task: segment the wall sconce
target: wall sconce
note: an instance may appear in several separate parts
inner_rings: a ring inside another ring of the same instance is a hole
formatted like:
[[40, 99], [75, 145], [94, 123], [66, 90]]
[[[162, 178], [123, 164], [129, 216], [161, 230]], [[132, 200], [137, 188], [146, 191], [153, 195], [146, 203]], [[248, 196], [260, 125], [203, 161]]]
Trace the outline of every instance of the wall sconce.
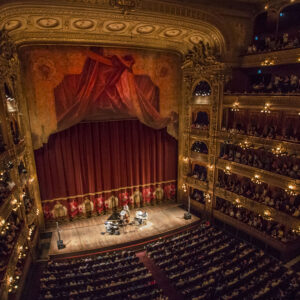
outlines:
[[266, 103], [264, 107], [261, 111], [261, 113], [265, 113], [269, 114], [271, 112], [270, 109], [270, 103]]
[[251, 181], [256, 184], [261, 184], [262, 183], [260, 179], [260, 175], [256, 174], [255, 173], [254, 177], [252, 177]]
[[231, 167], [230, 166], [226, 166], [224, 172], [226, 175], [231, 175]]
[[36, 215], [38, 216], [40, 212], [39, 209], [36, 209]]
[[208, 193], [204, 193], [205, 198], [208, 203], [212, 202], [211, 201], [211, 195]]
[[244, 142], [240, 143], [239, 144], [240, 147], [244, 150], [250, 149], [249, 148], [253, 145], [251, 143], [246, 140]]
[[286, 150], [280, 145], [275, 148], [272, 148], [271, 150], [273, 154], [277, 157], [284, 156], [288, 155], [287, 154]]
[[231, 111], [238, 112], [239, 110], [239, 102], [235, 102], [234, 104], [233, 102], [233, 108], [232, 106]]
[[297, 227], [299, 228], [292, 229], [292, 232], [299, 234], [300, 234], [300, 226]]
[[261, 62], [261, 66], [269, 66], [274, 65], [275, 62], [274, 59], [265, 59], [265, 60]]
[[211, 170], [213, 170], [214, 169], [214, 165], [210, 165], [207, 167]]
[[242, 206], [241, 203], [240, 199], [238, 198], [237, 197], [234, 201], [234, 204], [239, 208]]
[[269, 220], [273, 219], [271, 217], [271, 212], [268, 210], [264, 210], [264, 213], [263, 214], [265, 219]]
[[298, 194], [295, 190], [294, 192], [295, 186], [293, 185], [289, 185], [287, 189], [285, 189], [285, 192], [290, 196], [296, 196]]
[[182, 189], [185, 194], [187, 191], [187, 187], [186, 183], [183, 183], [182, 185]]

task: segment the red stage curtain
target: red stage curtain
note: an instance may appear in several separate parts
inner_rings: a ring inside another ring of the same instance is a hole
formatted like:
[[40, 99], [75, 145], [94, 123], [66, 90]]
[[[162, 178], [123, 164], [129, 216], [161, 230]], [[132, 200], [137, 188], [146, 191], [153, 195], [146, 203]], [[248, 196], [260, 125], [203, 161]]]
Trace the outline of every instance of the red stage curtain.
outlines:
[[129, 187], [173, 180], [175, 184], [177, 177], [177, 141], [167, 133], [166, 129], [156, 130], [148, 127], [136, 120], [89, 123], [80, 123], [68, 129], [50, 136], [49, 142], [35, 152], [36, 165], [42, 201], [65, 197], [69, 199], [84, 198], [73, 196], [91, 193], [99, 193], [113, 189], [125, 188], [126, 191], [134, 191]]
[[[63, 80], [54, 90], [56, 104], [57, 126], [57, 132], [70, 127], [84, 120], [104, 120], [117, 115], [120, 120], [120, 114], [124, 117], [132, 117], [137, 118], [146, 125], [156, 129], [160, 129], [166, 127], [171, 120], [171, 116], [169, 117], [162, 117], [158, 111], [159, 103], [159, 89], [147, 75], [137, 75], [133, 74], [132, 67], [134, 63], [133, 57], [129, 56], [122, 57], [117, 55], [106, 57], [92, 51], [87, 51], [87, 58], [81, 74], [77, 75], [66, 75]], [[176, 117], [173, 112], [172, 117]]]

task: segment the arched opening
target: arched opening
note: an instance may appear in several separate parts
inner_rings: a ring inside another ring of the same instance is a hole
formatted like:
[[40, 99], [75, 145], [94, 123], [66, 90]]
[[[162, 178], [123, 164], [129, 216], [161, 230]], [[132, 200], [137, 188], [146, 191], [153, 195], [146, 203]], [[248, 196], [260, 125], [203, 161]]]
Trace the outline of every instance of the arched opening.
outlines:
[[299, 47], [300, 45], [300, 17], [299, 19], [300, 11], [300, 3], [296, 3], [296, 4], [288, 6], [283, 9], [279, 12], [278, 30], [278, 34], [279, 42], [283, 48], [288, 48]]
[[193, 92], [193, 96], [196, 97], [206, 97], [211, 95], [211, 88], [207, 81], [200, 81], [196, 86]]

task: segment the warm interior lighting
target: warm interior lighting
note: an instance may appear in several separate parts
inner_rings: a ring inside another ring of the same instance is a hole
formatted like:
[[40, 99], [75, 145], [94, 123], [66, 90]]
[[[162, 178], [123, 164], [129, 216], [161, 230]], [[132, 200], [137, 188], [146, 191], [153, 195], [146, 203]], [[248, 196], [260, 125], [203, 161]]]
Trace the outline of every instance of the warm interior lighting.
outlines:
[[264, 107], [261, 111], [261, 113], [270, 113], [271, 112], [270, 109], [270, 103], [266, 103]]
[[295, 190], [295, 186], [291, 184], [290, 184], [286, 190], [285, 188], [285, 192], [290, 196], [296, 196], [297, 194], [297, 192]]
[[264, 8], [266, 10], [268, 10], [269, 6], [267, 3]]
[[249, 148], [253, 145], [247, 140], [243, 141], [245, 142], [239, 143], [239, 146], [244, 150], [250, 149]]
[[253, 183], [260, 184], [262, 183], [260, 179], [260, 175], [256, 174], [255, 173], [254, 178], [253, 176], [251, 180]]
[[211, 197], [209, 193], [205, 193], [204, 195], [206, 200], [207, 200], [208, 203], [212, 202], [211, 201]]
[[276, 147], [271, 149], [272, 153], [277, 157], [283, 156], [287, 155], [287, 154], [286, 150], [281, 146], [283, 145], [280, 145]]
[[238, 110], [239, 112], [239, 102], [235, 102], [234, 104], [233, 102], [233, 108], [232, 106], [231, 111], [237, 112]]
[[184, 182], [182, 185], [182, 189], [185, 194], [187, 191], [187, 186]]
[[231, 167], [230, 166], [226, 166], [224, 172], [226, 175], [231, 175]]
[[265, 60], [261, 62], [261, 66], [270, 66], [275, 64], [275, 63], [274, 59], [265, 59]]

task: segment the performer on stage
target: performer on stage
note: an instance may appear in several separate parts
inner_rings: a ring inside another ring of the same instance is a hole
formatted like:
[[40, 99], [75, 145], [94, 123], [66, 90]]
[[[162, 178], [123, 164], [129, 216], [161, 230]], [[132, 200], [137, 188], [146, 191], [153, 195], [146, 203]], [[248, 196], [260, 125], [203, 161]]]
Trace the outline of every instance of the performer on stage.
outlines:
[[142, 211], [137, 211], [136, 214], [135, 221], [137, 225], [146, 225], [148, 217], [148, 213], [146, 212], [143, 213]]
[[130, 210], [128, 204], [127, 203], [123, 205], [123, 210], [127, 212], [128, 216], [130, 216]]

